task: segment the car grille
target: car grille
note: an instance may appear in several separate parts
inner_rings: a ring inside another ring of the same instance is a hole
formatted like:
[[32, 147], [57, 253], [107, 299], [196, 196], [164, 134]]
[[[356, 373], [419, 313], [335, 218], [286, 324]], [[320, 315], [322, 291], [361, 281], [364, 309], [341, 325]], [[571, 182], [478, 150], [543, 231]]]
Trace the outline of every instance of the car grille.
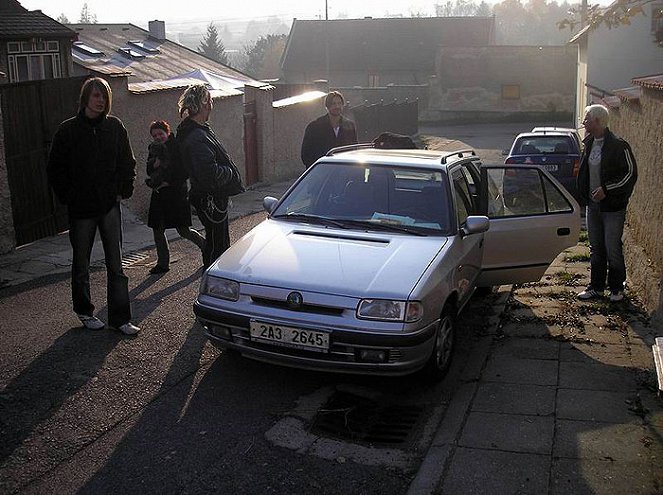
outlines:
[[[296, 311], [300, 312], [336, 316], [340, 316], [343, 312], [343, 308], [332, 307], [308, 304], [304, 303], [301, 308], [296, 310]], [[293, 310], [291, 309], [286, 301], [266, 298], [251, 296], [252, 302], [262, 306]]]

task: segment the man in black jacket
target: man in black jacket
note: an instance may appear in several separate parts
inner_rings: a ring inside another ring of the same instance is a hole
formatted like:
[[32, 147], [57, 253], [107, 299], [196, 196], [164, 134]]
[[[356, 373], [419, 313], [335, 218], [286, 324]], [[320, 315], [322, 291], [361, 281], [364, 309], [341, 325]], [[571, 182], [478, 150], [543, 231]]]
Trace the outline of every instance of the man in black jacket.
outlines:
[[112, 101], [111, 89], [106, 81], [100, 78], [91, 78], [84, 83], [81, 90], [78, 115], [61, 123], [53, 139], [47, 170], [49, 181], [59, 201], [68, 206], [69, 226], [69, 236], [73, 251], [72, 266], [72, 290], [73, 308], [84, 326], [96, 330], [104, 328], [106, 324], [94, 315], [94, 306], [91, 300], [89, 274], [90, 257], [97, 229], [103, 244], [107, 274], [108, 311], [109, 325], [129, 335], [136, 334], [140, 329], [131, 323], [131, 311], [128, 289], [128, 278], [122, 270], [122, 236], [120, 199], [132, 197], [135, 174], [135, 160], [125, 127], [119, 119], [109, 115]]
[[622, 247], [622, 237], [628, 201], [637, 180], [637, 168], [635, 159], [628, 142], [614, 135], [608, 128], [609, 113], [607, 108], [601, 105], [591, 105], [586, 108], [583, 124], [587, 133], [578, 178], [578, 189], [581, 199], [587, 204], [586, 217], [590, 249], [590, 260], [591, 270], [590, 285], [577, 296], [583, 301], [603, 296], [607, 279], [611, 302], [621, 301], [624, 296], [624, 283], [626, 279], [626, 270]]
[[332, 91], [325, 97], [325, 105], [327, 109], [327, 114], [320, 117], [307, 125], [302, 143], [301, 156], [303, 162], [307, 168], [333, 148], [357, 143], [357, 134], [354, 122], [342, 116], [342, 111], [345, 103], [343, 95], [337, 91]]

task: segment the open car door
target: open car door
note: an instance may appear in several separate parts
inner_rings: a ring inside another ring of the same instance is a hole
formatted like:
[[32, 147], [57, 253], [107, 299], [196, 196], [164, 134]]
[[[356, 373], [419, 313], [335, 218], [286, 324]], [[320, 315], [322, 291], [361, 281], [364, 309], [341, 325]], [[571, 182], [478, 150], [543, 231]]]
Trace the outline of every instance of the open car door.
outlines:
[[486, 231], [481, 273], [479, 277], [478, 286], [487, 286], [538, 281], [555, 258], [565, 249], [578, 243], [580, 228], [580, 208], [570, 193], [563, 188], [558, 181], [546, 171], [536, 166], [518, 165], [481, 165], [480, 198], [481, 212], [490, 218], [490, 228]]

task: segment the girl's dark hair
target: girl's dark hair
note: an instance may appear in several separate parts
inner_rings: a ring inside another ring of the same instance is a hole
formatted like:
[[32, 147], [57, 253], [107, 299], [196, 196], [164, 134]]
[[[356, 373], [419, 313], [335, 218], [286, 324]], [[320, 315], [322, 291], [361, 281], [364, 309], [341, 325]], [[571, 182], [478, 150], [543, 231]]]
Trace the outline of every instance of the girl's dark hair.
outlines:
[[104, 111], [102, 112], [103, 116], [109, 115], [112, 105], [112, 92], [108, 83], [103, 79], [99, 77], [94, 77], [85, 81], [81, 89], [79, 104], [79, 110], [84, 110], [86, 107], [93, 90], [97, 89], [104, 95], [106, 103]]
[[325, 106], [326, 108], [330, 108], [335, 97], [339, 97], [340, 98], [342, 103], [345, 104], [345, 100], [342, 94], [338, 91], [330, 91], [327, 95], [325, 99]]
[[149, 129], [150, 133], [155, 129], [161, 129], [169, 135], [171, 134], [171, 129], [169, 124], [167, 121], [157, 120], [158, 121], [153, 121], [150, 125]]

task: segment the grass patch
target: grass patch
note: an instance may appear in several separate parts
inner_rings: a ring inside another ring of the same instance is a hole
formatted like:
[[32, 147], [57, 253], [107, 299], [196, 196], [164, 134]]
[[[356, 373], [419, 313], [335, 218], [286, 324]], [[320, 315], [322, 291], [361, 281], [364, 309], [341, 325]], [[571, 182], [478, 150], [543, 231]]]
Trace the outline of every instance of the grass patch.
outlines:
[[580, 231], [579, 236], [579, 244], [585, 245], [585, 246], [589, 247], [589, 243], [588, 234], [587, 230], [582, 230]]
[[590, 257], [589, 253], [577, 253], [579, 254], [565, 255], [564, 260], [566, 262], [588, 262], [590, 261]]
[[576, 285], [576, 281], [581, 278], [579, 275], [571, 273], [567, 271], [559, 271], [554, 274], [561, 283], [568, 286], [572, 286]]

